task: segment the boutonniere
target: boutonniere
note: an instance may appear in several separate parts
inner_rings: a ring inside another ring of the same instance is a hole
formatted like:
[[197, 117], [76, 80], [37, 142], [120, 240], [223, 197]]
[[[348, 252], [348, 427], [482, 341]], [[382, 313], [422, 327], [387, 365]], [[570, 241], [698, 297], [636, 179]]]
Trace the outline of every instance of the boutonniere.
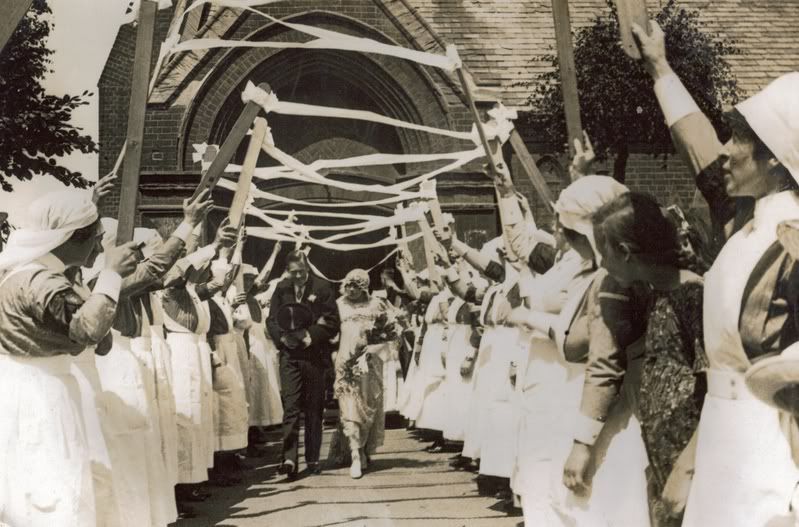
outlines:
[[315, 301], [317, 297], [316, 296], [315, 294], [312, 294], [308, 296], [308, 301], [311, 302], [311, 303]]

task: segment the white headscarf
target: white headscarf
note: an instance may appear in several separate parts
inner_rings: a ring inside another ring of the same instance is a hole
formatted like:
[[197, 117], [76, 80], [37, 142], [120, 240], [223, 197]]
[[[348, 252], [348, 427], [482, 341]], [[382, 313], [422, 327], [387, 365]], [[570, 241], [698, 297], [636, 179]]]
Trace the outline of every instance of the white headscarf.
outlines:
[[615, 198], [630, 191], [627, 187], [608, 176], [589, 175], [580, 178], [573, 182], [561, 192], [555, 206], [559, 221], [563, 226], [586, 236], [593, 250], [597, 263], [599, 263], [601, 256], [597, 249], [594, 237], [592, 219], [598, 209]]
[[736, 108], [744, 117], [751, 128], [799, 184], [799, 72], [790, 72], [776, 79], [758, 93], [738, 104]]
[[100, 219], [104, 230], [103, 239], [102, 238], [103, 253], [98, 255], [92, 267], [83, 269], [83, 274], [84, 282], [88, 283], [97, 276], [105, 267], [105, 252], [112, 248], [116, 245], [116, 241], [118, 228], [118, 220], [111, 218], [103, 217]]
[[32, 202], [28, 208], [26, 216], [18, 229], [11, 232], [6, 246], [0, 255], [0, 272], [4, 272], [28, 263], [48, 254], [68, 240], [74, 232], [95, 222], [98, 216], [96, 205], [91, 201], [92, 193], [83, 190], [67, 189], [46, 194]]

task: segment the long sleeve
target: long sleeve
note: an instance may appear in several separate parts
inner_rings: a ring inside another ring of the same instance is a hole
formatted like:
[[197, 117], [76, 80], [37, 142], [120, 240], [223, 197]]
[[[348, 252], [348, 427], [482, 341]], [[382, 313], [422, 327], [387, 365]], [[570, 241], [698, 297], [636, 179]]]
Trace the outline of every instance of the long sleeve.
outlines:
[[[211, 261], [216, 254], [216, 245], [210, 244], [198, 250], [189, 253], [184, 257], [179, 259], [167, 273], [163, 280], [165, 287], [174, 287], [182, 285], [186, 278], [187, 273], [191, 268], [198, 269], [203, 267]], [[187, 252], [189, 248], [187, 245]]]
[[286, 282], [280, 282], [275, 289], [269, 304], [269, 314], [266, 321], [267, 330], [273, 342], [279, 347], [283, 333], [278, 324], [277, 319], [277, 314], [283, 305], [283, 299], [285, 295]]
[[312, 346], [316, 346], [326, 343], [338, 334], [340, 327], [340, 318], [335, 296], [331, 287], [325, 286], [317, 289], [317, 298], [316, 302], [319, 312], [319, 316], [314, 324], [309, 327], [308, 331], [311, 337]]
[[[33, 304], [33, 316], [36, 321], [67, 336], [70, 341], [85, 347], [97, 345], [108, 334], [114, 321], [121, 279], [118, 274], [104, 270], [99, 276], [92, 292], [85, 300], [64, 280], [64, 287], [54, 290], [53, 294], [46, 296], [39, 301]], [[50, 273], [41, 273], [33, 277], [30, 287], [33, 291], [50, 288], [41, 281], [54, 280]]]
[[751, 215], [753, 203], [746, 199], [733, 199], [727, 194], [722, 170], [723, 161], [719, 155], [722, 145], [710, 121], [699, 109], [677, 76], [672, 74], [659, 79], [655, 84], [655, 92], [668, 124], [674, 145], [681, 158], [693, 175], [698, 189], [702, 194], [708, 205], [717, 249], [721, 247], [726, 239], [746, 222]]
[[592, 286], [588, 296], [589, 336], [589, 351], [580, 410], [581, 423], [576, 434], [576, 439], [591, 445], [598, 435], [620, 390], [627, 369], [628, 347], [641, 337], [645, 329], [645, 301], [631, 290], [622, 287], [603, 271]]
[[161, 244], [153, 254], [147, 259], [138, 264], [134, 272], [123, 279], [120, 294], [120, 298], [130, 298], [147, 291], [160, 284], [162, 279], [173, 266], [178, 258], [185, 244], [184, 240], [175, 236], [170, 236], [170, 238]]
[[554, 236], [538, 228], [532, 218], [523, 214], [519, 203], [520, 197], [512, 197], [499, 199], [499, 206], [502, 211], [503, 228], [506, 240], [511, 244], [510, 249], [518, 259], [526, 262], [531, 270], [541, 275], [554, 265], [556, 251]]

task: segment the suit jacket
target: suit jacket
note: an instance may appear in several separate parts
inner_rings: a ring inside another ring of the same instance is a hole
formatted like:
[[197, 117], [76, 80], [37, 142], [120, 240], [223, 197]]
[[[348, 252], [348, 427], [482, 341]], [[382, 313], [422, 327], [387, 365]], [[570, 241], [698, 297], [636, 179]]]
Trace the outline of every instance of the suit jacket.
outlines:
[[[271, 300], [269, 317], [266, 322], [267, 329], [273, 341], [279, 350], [294, 355], [301, 355], [324, 358], [331, 352], [330, 340], [336, 336], [340, 329], [340, 319], [335, 295], [331, 286], [326, 282], [313, 276], [309, 276], [302, 298], [297, 302], [293, 283], [287, 278], [278, 283]], [[300, 303], [309, 307], [314, 316], [314, 321], [308, 329], [311, 340], [310, 346], [303, 350], [288, 350], [280, 340], [286, 334], [279, 326], [277, 322], [277, 314], [282, 306], [289, 303]]]

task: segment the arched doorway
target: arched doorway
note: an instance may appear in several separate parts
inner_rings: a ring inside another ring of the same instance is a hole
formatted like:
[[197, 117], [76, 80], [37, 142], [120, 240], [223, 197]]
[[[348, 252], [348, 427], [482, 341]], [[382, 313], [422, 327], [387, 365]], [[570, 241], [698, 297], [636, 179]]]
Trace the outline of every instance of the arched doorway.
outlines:
[[[211, 142], [222, 142], [244, 106], [239, 96], [246, 82], [268, 82], [278, 99], [325, 106], [366, 110], [409, 121], [422, 122], [402, 87], [367, 58], [356, 54], [343, 54], [327, 51], [290, 50], [276, 54], [260, 64], [232, 90], [218, 112], [210, 132]], [[321, 159], [337, 159], [376, 153], [402, 153], [408, 151], [424, 151], [428, 149], [427, 138], [420, 134], [372, 123], [344, 119], [288, 116], [270, 113], [267, 118], [276, 146], [306, 164]], [[386, 197], [380, 194], [348, 192], [325, 186], [304, 184], [284, 179], [255, 182], [259, 188], [284, 197], [317, 203], [352, 202], [352, 207], [335, 209], [336, 211], [385, 216], [393, 214], [394, 206], [361, 206], [356, 203]], [[369, 268], [379, 263], [392, 248], [378, 247], [350, 252], [342, 252], [313, 246], [310, 259], [324, 276], [340, 280], [348, 270], [356, 267]], [[391, 184], [405, 177], [407, 166], [397, 165], [362, 168], [356, 167], [321, 172], [328, 178], [367, 184]], [[261, 263], [271, 251], [272, 243], [252, 240], [245, 255], [245, 260]], [[347, 238], [347, 243], [370, 244], [385, 238], [388, 233], [384, 231]], [[300, 210], [304, 208], [274, 200], [259, 200], [255, 205], [263, 209]], [[302, 222], [308, 225], [349, 223], [353, 220], [303, 217]], [[239, 147], [233, 162], [242, 163], [248, 145], [246, 139]], [[276, 164], [263, 152], [257, 165], [270, 166]], [[218, 197], [219, 204], [228, 204], [232, 193], [226, 192]], [[248, 218], [248, 225], [262, 225], [259, 219]], [[323, 211], [328, 209], [307, 206], [307, 210]], [[276, 271], [283, 267], [278, 263]]]

